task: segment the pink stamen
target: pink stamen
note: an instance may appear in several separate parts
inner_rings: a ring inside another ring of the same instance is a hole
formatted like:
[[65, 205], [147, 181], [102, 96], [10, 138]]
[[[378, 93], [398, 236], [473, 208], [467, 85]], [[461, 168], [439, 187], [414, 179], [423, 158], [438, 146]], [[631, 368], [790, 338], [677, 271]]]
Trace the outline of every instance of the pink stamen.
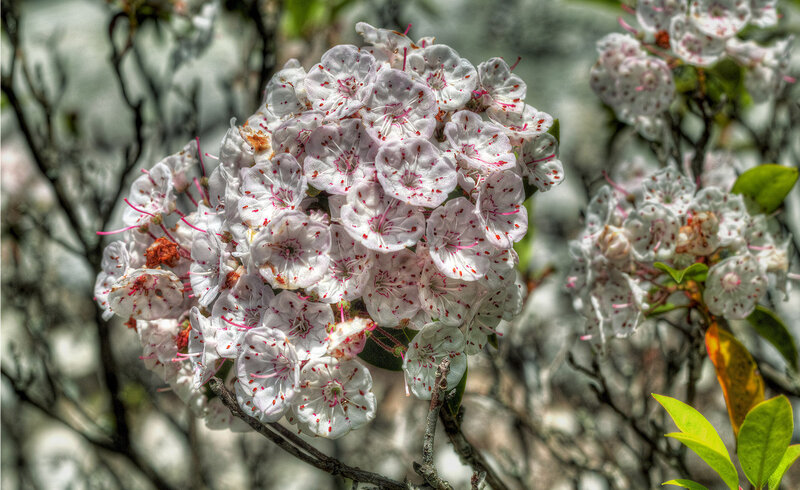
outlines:
[[186, 189], [186, 194], [187, 196], [197, 208], [198, 207], [200, 206], [191, 193], [189, 189]]
[[151, 213], [145, 211], [138, 208], [129, 202], [127, 198], [126, 197], [123, 201], [136, 211], [142, 214], [149, 215], [147, 216], [155, 217], [155, 215]]
[[618, 21], [622, 28], [630, 32], [635, 35], [637, 35], [638, 31], [627, 23], [623, 18], [619, 16]]
[[202, 233], [207, 233], [207, 231], [205, 230], [203, 230], [195, 226], [185, 219], [186, 218], [182, 216], [180, 219], [187, 225], [193, 229], [198, 231]]
[[475, 242], [468, 246], [456, 245], [455, 248], [459, 250], [469, 249], [472, 248], [478, 244], [479, 242], [477, 239]]
[[160, 226], [164, 232], [167, 237], [173, 242], [178, 243], [178, 241], [170, 234], [168, 230], [164, 225], [163, 222]]
[[147, 360], [156, 358], [157, 356], [156, 354], [152, 354], [149, 356], [139, 356], [138, 358], [141, 360]]
[[413, 24], [409, 23], [406, 29], [403, 33], [403, 35], [407, 35], [410, 30]]
[[636, 14], [635, 10], [631, 7], [625, 4], [621, 4], [621, 6], [622, 10], [629, 14], [634, 15]]
[[645, 90], [645, 87], [642, 85], [635, 87], [635, 90], [638, 92], [640, 92]]
[[748, 248], [752, 250], [762, 251], [767, 250], [771, 250], [774, 248], [771, 246], [759, 246], [749, 245]]
[[588, 335], [584, 335], [579, 338], [582, 341], [586, 341], [591, 340], [593, 336], [590, 334], [586, 334]]
[[250, 330], [250, 327], [244, 325], [238, 324], [226, 318], [225, 318], [223, 314], [221, 317], [223, 321], [224, 321], [240, 329]]
[[404, 47], [403, 52], [404, 52], [403, 65], [403, 71], [405, 71], [406, 67], [407, 49], [407, 47]]
[[344, 323], [345, 321], [344, 308], [341, 304], [340, 307], [340, 314], [341, 322]]
[[193, 177], [193, 181], [202, 199], [209, 201], [209, 200], [201, 186], [197, 177]]
[[788, 75], [784, 75], [782, 79], [788, 83], [794, 83], [798, 80], [797, 79], [793, 77]]
[[513, 71], [517, 66], [521, 60], [522, 59], [519, 55], [515, 63], [510, 67], [510, 71]]
[[131, 229], [137, 228], [141, 225], [133, 225], [120, 229], [112, 231], [97, 231], [96, 234], [99, 235], [110, 235], [119, 233], [127, 231]]
[[618, 184], [613, 181], [605, 170], [603, 170], [602, 173], [606, 181], [616, 190], [627, 196], [627, 195], [631, 194], [630, 193]]
[[198, 155], [198, 157], [201, 167], [203, 177], [204, 176], [206, 176], [206, 173], [202, 157], [202, 153], [200, 148], [200, 144], [199, 137], [195, 137], [196, 142]]
[[535, 160], [528, 162], [526, 162], [526, 165], [538, 163], [544, 161], [553, 160], [551, 159], [555, 158], [555, 154], [553, 154], [546, 157]]
[[631, 303], [628, 303], [624, 304], [612, 304], [612, 308], [617, 309], [622, 309], [627, 308], [631, 306]]
[[219, 160], [219, 157], [210, 154], [206, 152], [204, 155], [205, 156], [212, 159], [217, 160]]
[[502, 213], [498, 213], [498, 215], [504, 216], [516, 214], [520, 212], [520, 209], [515, 209], [514, 211]]

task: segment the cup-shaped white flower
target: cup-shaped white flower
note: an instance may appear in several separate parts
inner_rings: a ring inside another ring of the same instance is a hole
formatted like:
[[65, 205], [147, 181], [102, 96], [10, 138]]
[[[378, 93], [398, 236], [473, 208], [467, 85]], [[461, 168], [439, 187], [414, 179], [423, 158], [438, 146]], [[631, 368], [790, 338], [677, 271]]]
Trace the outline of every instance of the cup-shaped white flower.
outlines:
[[375, 78], [375, 59], [371, 54], [352, 45], [338, 45], [323, 54], [320, 62], [310, 69], [304, 81], [307, 96], [314, 110], [318, 110], [323, 112], [327, 121], [334, 121], [351, 115], [360, 109], [369, 95]]
[[159, 269], [130, 269], [113, 284], [108, 296], [109, 307], [115, 314], [123, 318], [133, 318], [139, 320], [150, 320], [176, 317], [180, 315], [184, 301], [184, 287], [179, 278], [171, 271]]
[[480, 352], [487, 343], [489, 335], [502, 335], [496, 330], [502, 320], [511, 320], [522, 311], [522, 307], [526, 296], [524, 286], [521, 281], [517, 281], [513, 271], [496, 289], [484, 292], [473, 306], [472, 316], [465, 325], [465, 354], [472, 355]]
[[725, 43], [724, 39], [712, 37], [700, 31], [688, 16], [674, 16], [671, 22], [669, 31], [670, 45], [674, 53], [688, 63], [703, 67], [709, 66], [718, 61], [724, 53]]
[[420, 138], [409, 138], [401, 141], [387, 142], [381, 146], [376, 157], [375, 164], [378, 179], [386, 194], [415, 206], [435, 208], [445, 201], [449, 193], [454, 190], [457, 184], [457, 175], [453, 164], [440, 156], [438, 149], [427, 140]]
[[226, 246], [214, 232], [198, 233], [192, 244], [191, 256], [193, 261], [190, 267], [190, 285], [201, 306], [208, 306], [218, 295], [221, 288], [225, 283], [229, 274], [234, 270], [230, 262], [231, 254], [226, 250]]
[[306, 111], [299, 115], [291, 118], [287, 120], [275, 129], [272, 134], [272, 139], [276, 153], [289, 153], [295, 157], [299, 162], [303, 162], [305, 155], [305, 146], [312, 132], [322, 124], [324, 120], [324, 116], [322, 112], [318, 111]]
[[520, 111], [506, 111], [495, 108], [488, 108], [487, 113], [489, 119], [500, 127], [508, 137], [512, 145], [517, 146], [524, 144], [549, 129], [553, 125], [553, 120], [552, 116], [544, 112], [538, 110], [534, 107], [527, 104], [524, 104]]
[[435, 209], [428, 220], [426, 228], [426, 236], [431, 258], [442, 273], [449, 277], [471, 281], [480, 279], [486, 272], [489, 266], [489, 261], [487, 257], [492, 246], [485, 238], [484, 232], [479, 219], [475, 214], [475, 206], [465, 198], [457, 198], [447, 202], [444, 206]]
[[511, 248], [514, 242], [518, 241], [527, 233], [528, 223], [527, 210], [523, 204], [525, 197], [522, 178], [512, 170], [492, 173], [481, 183], [474, 213], [479, 217], [484, 230], [486, 239], [495, 246], [501, 248]]
[[94, 299], [103, 311], [102, 316], [104, 320], [108, 320], [113, 317], [114, 313], [109, 306], [108, 297], [113, 285], [119, 278], [123, 276], [130, 265], [130, 255], [128, 251], [126, 243], [122, 241], [114, 241], [104, 249], [101, 264], [101, 270], [97, 276], [94, 288]]
[[778, 19], [776, 5], [778, 0], [749, 0], [751, 16], [749, 22], [752, 25], [760, 27], [771, 27], [776, 25]]
[[619, 70], [618, 91], [621, 99], [616, 111], [629, 113], [638, 116], [651, 116], [661, 113], [667, 109], [675, 96], [675, 86], [670, 68], [663, 60], [651, 56], [640, 58], [628, 58], [620, 66]]
[[639, 0], [636, 5], [636, 15], [638, 23], [648, 32], [654, 34], [669, 29], [671, 20], [674, 16], [685, 14], [687, 10], [687, 3], [683, 0]]
[[563, 166], [557, 155], [558, 147], [557, 141], [554, 136], [548, 133], [539, 133], [522, 147], [520, 159], [523, 175], [527, 177], [529, 184], [535, 185], [540, 192], [546, 192], [563, 182], [564, 175]]
[[303, 174], [303, 170], [292, 154], [280, 153], [270, 160], [262, 161], [244, 172], [244, 176], [241, 186], [242, 196], [238, 201], [239, 214], [243, 222], [252, 227], [264, 226], [282, 211], [299, 209], [302, 201], [306, 196], [307, 184], [306, 178]]
[[445, 357], [449, 357], [451, 362], [450, 369], [446, 378], [448, 389], [454, 388], [459, 382], [466, 371], [467, 363], [467, 357], [464, 353], [465, 342], [464, 336], [458, 328], [439, 322], [433, 322], [424, 326], [420, 331], [411, 341], [404, 357], [403, 368], [406, 381], [412, 393], [418, 398], [425, 400], [430, 399], [435, 385], [436, 372], [439, 365]]
[[695, 184], [676, 169], [672, 167], [666, 167], [652, 175], [643, 181], [643, 196], [644, 200], [660, 203], [674, 212], [676, 216], [680, 216], [684, 215], [692, 200], [696, 188]]
[[331, 239], [328, 227], [321, 223], [310, 219], [307, 215], [298, 211], [286, 211], [274, 219], [256, 235], [251, 244], [251, 257], [254, 266], [258, 268], [263, 278], [269, 282], [273, 288], [288, 289], [306, 288], [319, 280], [327, 270], [330, 260], [328, 254], [330, 249]]
[[171, 168], [163, 163], [158, 163], [134, 181], [131, 186], [129, 197], [126, 201], [127, 206], [123, 211], [123, 222], [127, 226], [148, 224], [156, 216], [171, 214], [175, 209], [175, 199], [174, 187]]
[[241, 345], [241, 338], [244, 332], [260, 325], [263, 317], [267, 313], [270, 302], [275, 297], [271, 289], [265, 286], [259, 273], [255, 271], [239, 278], [232, 288], [226, 288], [214, 304], [212, 311], [212, 316], [217, 327], [216, 337], [218, 354], [224, 358], [233, 358], [238, 357]]
[[410, 71], [416, 79], [421, 80], [431, 89], [435, 96], [440, 110], [449, 111], [463, 108], [470, 99], [478, 81], [475, 67], [466, 58], [461, 58], [457, 52], [449, 46], [441, 44], [435, 44], [421, 49], [415, 50], [407, 56], [406, 70]]
[[729, 246], [738, 247], [743, 244], [743, 233], [748, 221], [749, 216], [742, 195], [724, 192], [714, 186], [700, 190], [694, 198], [687, 211], [687, 221], [692, 225], [696, 225], [694, 221], [696, 217], [713, 214], [716, 222], [716, 233], [710, 234], [706, 232], [704, 237], [709, 243], [712, 250], [718, 246]]
[[404, 249], [391, 253], [379, 254], [373, 269], [372, 277], [364, 289], [363, 300], [372, 319], [380, 326], [395, 326], [404, 320], [411, 319], [420, 309], [418, 285], [419, 284], [420, 268], [416, 254]]
[[441, 273], [436, 265], [427, 258], [426, 262], [422, 269], [419, 281], [419, 297], [422, 308], [432, 317], [447, 325], [460, 326], [470, 317], [469, 311], [481, 287], [477, 281], [469, 282], [451, 278]]
[[306, 360], [324, 355], [327, 349], [328, 326], [334, 322], [334, 316], [329, 305], [310, 301], [291, 291], [282, 291], [271, 301], [269, 311], [264, 315], [263, 322], [264, 326], [281, 330], [286, 334], [288, 339], [294, 346], [299, 360]]
[[360, 297], [370, 277], [370, 273], [375, 260], [375, 254], [347, 233], [343, 226], [335, 223], [331, 227], [332, 245], [329, 253], [330, 261], [328, 269], [322, 278], [307, 289], [315, 293], [321, 301], [327, 303], [337, 303], [343, 300], [349, 301]]
[[217, 348], [217, 334], [219, 329], [212, 318], [204, 316], [196, 306], [191, 308], [189, 315], [191, 326], [188, 341], [188, 351], [187, 355], [192, 367], [194, 388], [198, 389], [203, 385], [214, 375], [221, 360]]
[[481, 102], [487, 107], [513, 112], [522, 111], [527, 89], [525, 82], [519, 77], [512, 73], [507, 63], [501, 58], [492, 58], [478, 65], [477, 69], [479, 80], [478, 90], [481, 94]]
[[372, 92], [360, 114], [368, 133], [377, 140], [382, 141], [400, 140], [411, 137], [431, 138], [436, 125], [437, 106], [434, 94], [424, 83], [415, 81], [407, 74], [399, 70], [383, 68], [379, 72]]
[[342, 223], [349, 234], [369, 249], [384, 253], [398, 250], [415, 245], [424, 232], [425, 222], [423, 215], [413, 206], [393, 198], [385, 193], [382, 186], [376, 182], [364, 182], [354, 186], [347, 195], [347, 202], [340, 209]]
[[143, 351], [141, 358], [144, 362], [146, 369], [153, 370], [159, 362], [164, 365], [168, 365], [172, 363], [178, 353], [177, 338], [181, 326], [176, 319], [163, 319], [147, 321], [140, 320], [136, 322], [136, 328]]
[[294, 400], [292, 407], [298, 423], [306, 430], [318, 436], [334, 439], [343, 436], [351, 430], [363, 426], [375, 417], [376, 407], [375, 396], [372, 391], [372, 379], [368, 369], [356, 360], [340, 361], [332, 357], [322, 357], [308, 362], [303, 368], [301, 374], [301, 386]]
[[340, 322], [330, 325], [329, 330], [329, 334], [327, 339], [328, 347], [327, 354], [341, 360], [347, 360], [355, 358], [363, 349], [366, 343], [368, 332], [373, 329], [375, 325], [373, 321], [366, 318], [357, 317], [352, 319]]
[[512, 168], [516, 161], [510, 141], [501, 128], [495, 125], [485, 123], [479, 115], [471, 111], [463, 110], [453, 114], [450, 121], [445, 124], [444, 132], [445, 140], [442, 147], [446, 151], [446, 155], [461, 167], [479, 170], [484, 173]]
[[306, 96], [305, 92], [304, 81], [306, 74], [305, 70], [296, 59], [289, 59], [282, 69], [275, 73], [268, 83], [265, 89], [267, 109], [279, 117], [283, 117], [295, 113], [297, 113], [305, 109]]
[[293, 347], [283, 332], [276, 329], [260, 327], [249, 330], [244, 337], [242, 351], [236, 361], [236, 369], [238, 385], [237, 398], [244, 411], [264, 422], [276, 422], [290, 409], [293, 398], [296, 396], [300, 381], [300, 363]]
[[630, 212], [623, 226], [628, 232], [633, 254], [636, 260], [648, 262], [669, 260], [674, 255], [680, 227], [680, 220], [670, 209], [657, 202], [644, 202], [636, 209]]
[[331, 194], [345, 195], [354, 184], [368, 180], [376, 180], [374, 164], [379, 145], [366, 131], [360, 119], [346, 119], [337, 123], [324, 125], [313, 131], [305, 145], [306, 155], [303, 165], [307, 181], [316, 188]]
[[748, 254], [731, 256], [712, 266], [709, 270], [703, 294], [703, 298], [710, 312], [715, 315], [722, 316], [727, 319], [743, 319], [750, 315], [766, 292], [767, 282], [762, 266], [756, 258]]
[[726, 39], [732, 37], [746, 25], [750, 18], [750, 9], [749, 0], [693, 0], [690, 4], [690, 18], [696, 28], [708, 37]]

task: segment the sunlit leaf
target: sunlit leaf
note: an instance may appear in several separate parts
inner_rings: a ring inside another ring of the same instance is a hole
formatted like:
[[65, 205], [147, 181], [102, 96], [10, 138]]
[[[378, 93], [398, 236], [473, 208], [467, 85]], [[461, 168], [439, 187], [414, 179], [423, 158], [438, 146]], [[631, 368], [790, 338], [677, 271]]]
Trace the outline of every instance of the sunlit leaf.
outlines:
[[739, 429], [747, 414], [752, 407], [764, 400], [764, 383], [754, 360], [747, 349], [729, 332], [719, 329], [716, 323], [712, 323], [706, 333], [705, 340], [708, 355], [715, 367], [718, 379], [724, 395], [734, 433], [738, 437]]
[[401, 371], [403, 361], [401, 355], [406, 349], [411, 339], [415, 336], [417, 332], [410, 329], [392, 328], [387, 328], [373, 331], [368, 338], [362, 351], [358, 355], [361, 359], [374, 366], [393, 371]]
[[788, 447], [790, 443], [793, 431], [793, 416], [791, 404], [785, 396], [781, 395], [756, 405], [747, 415], [742, 425], [739, 433], [737, 453], [741, 467], [749, 481], [757, 488], [762, 488], [776, 469]]
[[780, 353], [791, 367], [796, 371], [798, 367], [798, 352], [793, 338], [786, 326], [778, 316], [770, 310], [758, 304], [755, 310], [747, 319], [760, 336], [770, 342]]
[[735, 490], [738, 488], [738, 473], [730, 458], [728, 451], [719, 435], [710, 422], [694, 408], [674, 398], [665, 395], [653, 394], [652, 396], [665, 408], [678, 428], [682, 432], [667, 434], [667, 437], [675, 438], [691, 449], [715, 471], [716, 471], [729, 487]]
[[654, 267], [668, 273], [677, 284], [681, 284], [685, 280], [705, 281], [708, 270], [708, 265], [701, 263], [695, 263], [681, 270], [676, 270], [664, 263], [660, 262], [655, 262]]
[[798, 179], [798, 169], [775, 164], [763, 164], [746, 171], [739, 176], [731, 190], [732, 193], [741, 194], [750, 198], [757, 204], [761, 212], [770, 213], [776, 210], [781, 204]]
[[646, 312], [647, 316], [649, 317], [657, 315], [666, 313], [674, 310], [683, 306], [672, 304], [674, 303], [666, 303], [657, 306]]
[[768, 483], [770, 490], [777, 490], [785, 473], [800, 456], [800, 444], [789, 446], [783, 455], [783, 456], [776, 469], [770, 477]]
[[682, 488], [686, 488], [692, 490], [709, 490], [705, 486], [691, 480], [685, 479], [675, 479], [662, 483], [662, 486], [667, 485], [674, 485]]

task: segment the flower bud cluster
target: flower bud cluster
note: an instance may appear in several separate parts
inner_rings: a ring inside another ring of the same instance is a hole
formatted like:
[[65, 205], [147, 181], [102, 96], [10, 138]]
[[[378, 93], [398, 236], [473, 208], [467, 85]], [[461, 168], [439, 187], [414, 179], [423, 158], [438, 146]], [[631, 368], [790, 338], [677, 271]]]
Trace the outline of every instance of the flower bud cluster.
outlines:
[[[158, 370], [179, 394], [222, 427], [231, 422], [201, 387], [215, 374], [224, 378], [247, 413], [267, 423], [285, 418], [307, 434], [336, 438], [372, 420], [377, 407], [369, 369], [356, 358], [376, 331], [375, 342], [389, 353], [402, 356], [407, 386], [418, 398], [430, 398], [437, 365], [444, 356], [452, 358], [448, 384], [454, 387], [466, 370], [466, 356], [480, 351], [501, 322], [519, 313], [524, 295], [515, 268], [518, 259], [512, 247], [527, 231], [526, 189], [550, 190], [564, 178], [550, 116], [524, 103], [526, 85], [500, 57], [474, 66], [450, 47], [427, 38], [414, 42], [404, 34], [359, 23], [356, 27], [368, 46], [337, 45], [307, 71], [293, 59], [267, 83], [264, 105], [241, 125], [232, 123], [220, 146], [218, 166], [207, 177], [198, 141], [153, 166], [133, 183], [123, 218], [125, 236], [107, 247], [94, 292], [106, 319], [118, 314], [138, 329], [148, 367]], [[418, 331], [407, 347], [398, 340]]]
[[616, 185], [602, 187], [587, 206], [585, 227], [579, 239], [569, 243], [573, 265], [566, 282], [575, 307], [587, 320], [587, 336], [600, 345], [612, 337], [626, 337], [632, 334], [647, 312], [664, 303], [681, 301], [681, 294], [669, 286], [669, 275], [653, 264], [659, 262], [679, 270], [698, 262], [709, 266], [702, 293], [702, 302], [711, 314], [730, 319], [744, 319], [751, 313], [770, 285], [787, 292], [788, 254], [789, 241], [779, 239], [771, 230], [764, 214], [750, 214], [741, 196], [713, 187], [698, 188], [673, 167], [666, 167], [642, 179], [642, 189], [629, 192]]
[[762, 46], [753, 41], [745, 41], [736, 36], [747, 26], [771, 27], [777, 24], [776, 0], [694, 0], [688, 3], [684, 0], [640, 0], [636, 6], [635, 15], [641, 30], [634, 28], [620, 18], [620, 22], [631, 34], [611, 33], [597, 42], [599, 58], [591, 71], [591, 86], [602, 100], [613, 108], [621, 121], [636, 126], [640, 133], [648, 139], [660, 139], [665, 128], [661, 115], [674, 98], [675, 88], [671, 69], [680, 64], [708, 67], [727, 57], [745, 67], [745, 86], [755, 101], [764, 101], [775, 95], [787, 81], [794, 82], [787, 74], [793, 37], [778, 40], [770, 46]]

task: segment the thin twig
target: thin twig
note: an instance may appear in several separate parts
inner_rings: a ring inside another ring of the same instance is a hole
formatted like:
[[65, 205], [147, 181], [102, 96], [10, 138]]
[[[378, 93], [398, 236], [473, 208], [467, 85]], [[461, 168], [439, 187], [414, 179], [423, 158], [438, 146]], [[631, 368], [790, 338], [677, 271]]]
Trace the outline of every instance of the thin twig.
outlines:
[[437, 368], [434, 389], [432, 393], [430, 406], [427, 418], [424, 436], [422, 454], [422, 464], [414, 462], [414, 469], [419, 475], [423, 477], [428, 484], [437, 489], [442, 490], [452, 490], [452, 486], [447, 482], [439, 477], [433, 461], [434, 441], [436, 425], [447, 388], [447, 378], [450, 368], [450, 359], [447, 355], [441, 362]]

